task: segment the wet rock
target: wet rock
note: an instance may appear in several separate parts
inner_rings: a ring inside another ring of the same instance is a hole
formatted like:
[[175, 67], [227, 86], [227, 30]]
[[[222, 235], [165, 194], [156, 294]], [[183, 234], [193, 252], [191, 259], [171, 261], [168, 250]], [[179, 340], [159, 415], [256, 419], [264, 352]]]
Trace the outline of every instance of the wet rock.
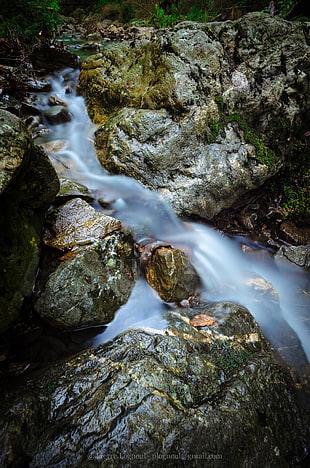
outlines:
[[152, 255], [146, 270], [146, 277], [147, 281], [158, 293], [162, 300], [169, 302], [179, 302], [187, 298], [196, 294], [200, 284], [200, 278], [189, 259], [184, 252], [178, 249], [174, 249], [165, 247], [161, 247], [156, 249]]
[[292, 263], [307, 270], [310, 270], [310, 248], [309, 244], [302, 246], [282, 246], [279, 250], [275, 256], [275, 260], [278, 262], [285, 262], [289, 264]]
[[35, 282], [35, 277], [39, 261], [40, 247], [45, 211], [54, 200], [59, 188], [58, 178], [46, 154], [39, 148], [32, 144], [30, 135], [26, 131], [21, 121], [11, 114], [5, 111], [0, 111], [0, 136], [1, 142], [0, 165], [0, 207], [0, 261], [1, 265], [0, 278], [0, 332], [5, 331], [18, 317], [24, 298], [30, 296]]
[[285, 241], [290, 243], [294, 245], [302, 245], [310, 243], [310, 228], [304, 228], [298, 227], [291, 221], [286, 220], [282, 222], [279, 228], [279, 232], [282, 237]]
[[88, 244], [103, 238], [108, 234], [121, 228], [121, 222], [109, 216], [99, 213], [85, 201], [79, 198], [75, 198], [60, 207], [55, 209], [49, 216], [48, 221], [48, 226], [45, 231], [43, 241], [46, 245], [62, 250], [67, 249], [76, 245], [81, 245]]
[[43, 115], [47, 122], [52, 125], [56, 125], [71, 121], [71, 115], [67, 108], [62, 105], [54, 105], [44, 111]]
[[[93, 51], [95, 53], [100, 51], [100, 44], [99, 44], [96, 42], [94, 42], [90, 41], [85, 43], [80, 47], [78, 48], [81, 50]], [[100, 39], [102, 39], [101, 36]]]
[[61, 204], [74, 198], [79, 198], [84, 200], [87, 202], [92, 202], [96, 198], [92, 194], [87, 187], [75, 181], [62, 177], [59, 178], [60, 185], [60, 189], [56, 197], [56, 201]]
[[55, 325], [62, 328], [79, 328], [107, 323], [112, 320], [116, 311], [127, 301], [138, 276], [138, 272], [133, 253], [133, 240], [122, 233], [113, 233], [88, 246], [80, 248], [70, 257], [61, 264], [49, 277], [44, 288], [35, 304], [35, 309], [42, 318]]
[[[194, 215], [210, 219], [223, 209], [232, 205], [242, 194], [260, 186], [280, 169], [288, 149], [288, 139], [292, 140], [292, 121], [299, 127], [302, 121], [306, 119], [305, 110], [308, 106], [307, 89], [308, 44], [306, 38], [309, 33], [309, 25], [289, 22], [262, 13], [248, 14], [238, 21], [204, 24], [189, 22], [180, 23], [173, 28], [158, 31], [155, 36], [148, 40], [125, 42], [108, 46], [100, 53], [83, 61], [79, 84], [80, 92], [85, 96], [91, 117], [99, 126], [96, 136], [97, 153], [102, 165], [111, 172], [135, 177], [148, 187], [159, 191], [179, 215]], [[248, 229], [252, 229], [256, 222], [254, 213], [243, 220]]]
[[31, 59], [34, 67], [38, 69], [43, 69], [48, 72], [53, 72], [64, 69], [69, 67], [74, 69], [78, 68], [80, 62], [79, 57], [68, 50], [58, 47], [50, 47], [43, 45], [44, 46], [39, 46], [33, 49], [31, 56]]
[[59, 106], [66, 107], [67, 105], [67, 103], [58, 97], [56, 96], [50, 96], [48, 100], [48, 104], [51, 106]]
[[0, 193], [2, 193], [11, 182], [16, 175], [23, 161], [26, 157], [29, 150], [30, 144], [29, 138], [23, 127], [22, 121], [12, 114], [4, 110], [0, 110], [0, 136], [1, 152], [0, 169], [1, 173], [0, 184]]
[[[58, 464], [66, 466], [143, 466], [162, 467], [163, 463], [168, 467], [183, 466], [185, 460], [192, 466], [206, 466], [212, 458], [212, 466], [288, 466], [294, 462], [300, 462], [307, 452], [307, 427], [304, 423], [293, 394], [283, 374], [274, 362], [254, 320], [245, 309], [236, 307], [223, 322], [220, 334], [210, 327], [200, 331], [190, 326], [187, 311], [179, 309], [167, 313], [168, 326], [164, 333], [154, 329], [152, 334], [142, 331], [128, 331], [108, 344], [82, 354], [66, 363], [58, 366], [20, 390], [16, 397], [11, 393], [4, 397], [5, 409], [2, 413], [2, 429], [0, 435], [2, 467], [27, 461], [33, 468]], [[235, 326], [226, 328], [232, 321]]]

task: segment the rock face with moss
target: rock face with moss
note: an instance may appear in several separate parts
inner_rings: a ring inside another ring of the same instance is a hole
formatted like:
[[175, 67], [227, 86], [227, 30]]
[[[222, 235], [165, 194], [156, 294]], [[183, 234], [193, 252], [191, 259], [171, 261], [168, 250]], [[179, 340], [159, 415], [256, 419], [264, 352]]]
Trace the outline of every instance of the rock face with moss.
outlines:
[[201, 24], [188, 22], [181, 23], [169, 30], [159, 30], [156, 37], [150, 40], [125, 42], [107, 47], [103, 52], [86, 60], [83, 64], [80, 79], [80, 91], [85, 96], [91, 117], [99, 126], [96, 136], [96, 145], [99, 158], [104, 167], [113, 173], [125, 174], [138, 179], [149, 188], [158, 190], [181, 216], [194, 214], [210, 219], [225, 207], [229, 207], [242, 194], [261, 185], [280, 168], [296, 128], [300, 133], [305, 128], [309, 102], [307, 70], [309, 66], [309, 25], [289, 22], [266, 14], [254, 13], [233, 22]]
[[1, 266], [0, 277], [0, 332], [6, 330], [18, 317], [24, 298], [31, 295], [39, 260], [40, 246], [45, 210], [52, 203], [59, 188], [58, 178], [46, 154], [38, 148], [33, 146], [29, 135], [25, 130], [21, 121], [9, 112], [0, 110], [0, 206], [0, 262]]
[[193, 328], [188, 322], [195, 312], [189, 309], [176, 309], [167, 313], [168, 326], [165, 331], [153, 330], [153, 334], [142, 331], [127, 331], [110, 343], [82, 354], [66, 363], [56, 367], [30, 382], [15, 395], [11, 393], [2, 398], [0, 443], [1, 467], [22, 466], [27, 462], [32, 468], [45, 466], [130, 467], [138, 466], [167, 467], [184, 466], [207, 466], [221, 467], [272, 466], [286, 466], [301, 459], [306, 451], [307, 433], [293, 395], [282, 373], [273, 361], [256, 323], [247, 310], [237, 305], [226, 303], [217, 305], [217, 327]]
[[78, 197], [70, 200], [64, 204], [51, 210], [47, 216], [43, 236], [43, 243], [59, 255], [56, 264], [51, 265], [48, 255], [43, 263], [49, 265], [49, 272], [38, 276], [38, 283], [35, 304], [35, 310], [43, 319], [55, 326], [66, 329], [79, 328], [93, 326], [110, 322], [114, 317], [115, 313], [128, 299], [136, 280], [139, 275], [134, 255], [134, 248], [132, 236], [123, 232], [121, 222], [114, 218], [98, 212], [85, 201]]

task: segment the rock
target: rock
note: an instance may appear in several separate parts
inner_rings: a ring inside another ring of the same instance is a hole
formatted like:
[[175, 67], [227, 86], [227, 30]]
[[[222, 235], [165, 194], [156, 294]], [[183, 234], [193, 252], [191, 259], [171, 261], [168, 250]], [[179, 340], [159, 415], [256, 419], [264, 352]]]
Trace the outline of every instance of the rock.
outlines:
[[27, 156], [30, 145], [29, 137], [24, 130], [22, 122], [14, 115], [4, 110], [0, 110], [0, 140], [1, 150], [0, 169], [1, 173], [0, 182], [0, 193], [4, 193], [3, 192], [15, 177], [22, 163]]
[[84, 200], [87, 202], [92, 202], [95, 198], [87, 187], [75, 181], [62, 177], [59, 178], [60, 185], [60, 189], [56, 197], [56, 201], [62, 204], [67, 201], [74, 198], [79, 198]]
[[[280, 169], [293, 137], [292, 127], [299, 128], [306, 119], [309, 52], [307, 37], [310, 25], [290, 22], [261, 13], [248, 14], [237, 21], [205, 24], [201, 23], [183, 22], [170, 29], [160, 30], [148, 40], [139, 40], [109, 45], [100, 53], [83, 61], [78, 90], [85, 96], [91, 118], [99, 125], [96, 135], [97, 152], [102, 165], [110, 172], [134, 177], [153, 190], [157, 190], [170, 204], [178, 215], [195, 215], [209, 219], [238, 200], [242, 194], [260, 186]], [[246, 218], [244, 222], [250, 230], [254, 220]]]
[[44, 117], [48, 123], [52, 125], [56, 125], [71, 121], [71, 115], [69, 111], [65, 106], [59, 105], [54, 105], [44, 111], [43, 113]]
[[78, 197], [55, 209], [49, 216], [48, 221], [48, 226], [45, 230], [43, 241], [46, 245], [62, 250], [67, 249], [76, 245], [83, 245], [88, 244], [103, 238], [108, 234], [121, 228], [121, 222], [109, 216], [99, 213], [86, 202]]
[[35, 304], [35, 309], [41, 317], [56, 326], [67, 329], [74, 328], [80, 328], [108, 323], [113, 319], [116, 311], [127, 301], [138, 276], [138, 272], [133, 253], [133, 240], [122, 233], [112, 233], [88, 246], [79, 249], [59, 266], [49, 277], [43, 290]]
[[182, 250], [162, 247], [155, 250], [152, 256], [146, 271], [146, 277], [147, 281], [157, 292], [163, 301], [170, 302], [179, 302], [187, 298], [196, 294], [200, 284], [200, 278], [190, 261]]
[[279, 228], [279, 232], [285, 241], [290, 243], [294, 245], [302, 245], [310, 243], [310, 228], [304, 228], [298, 227], [291, 221], [287, 220], [282, 222]]
[[38, 147], [32, 144], [30, 135], [26, 131], [21, 121], [10, 113], [0, 110], [0, 136], [1, 142], [0, 165], [0, 184], [1, 190], [0, 209], [0, 262], [1, 266], [0, 277], [0, 332], [4, 331], [10, 327], [18, 317], [24, 298], [31, 296], [39, 261], [40, 247], [45, 211], [54, 200], [59, 188], [59, 182], [55, 171], [51, 164], [47, 155]]
[[38, 69], [43, 69], [48, 72], [53, 72], [64, 69], [69, 67], [74, 69], [79, 68], [80, 61], [78, 56], [69, 51], [69, 50], [58, 47], [49, 47], [45, 45], [35, 47], [32, 51], [31, 58], [33, 66]]
[[67, 103], [58, 97], [56, 96], [50, 96], [48, 100], [48, 104], [51, 106], [58, 106], [67, 107]]
[[[67, 466], [162, 467], [182, 466], [185, 459], [188, 466], [211, 466], [289, 466], [302, 461], [307, 453], [308, 428], [301, 415], [293, 393], [281, 371], [274, 362], [254, 320], [245, 309], [236, 307], [223, 322], [220, 334], [209, 327], [204, 331], [190, 327], [187, 311], [179, 309], [167, 313], [168, 326], [164, 333], [154, 329], [152, 334], [139, 330], [126, 332], [110, 343], [84, 353], [32, 380], [15, 395], [11, 392], [4, 395], [0, 439], [2, 467], [7, 467], [27, 462], [32, 468], [59, 465]], [[235, 327], [225, 328], [232, 321]]]
[[294, 264], [305, 269], [306, 270], [310, 270], [310, 248], [309, 244], [302, 246], [282, 246], [276, 254], [274, 258], [275, 258], [276, 262], [282, 263], [283, 262], [289, 264]]

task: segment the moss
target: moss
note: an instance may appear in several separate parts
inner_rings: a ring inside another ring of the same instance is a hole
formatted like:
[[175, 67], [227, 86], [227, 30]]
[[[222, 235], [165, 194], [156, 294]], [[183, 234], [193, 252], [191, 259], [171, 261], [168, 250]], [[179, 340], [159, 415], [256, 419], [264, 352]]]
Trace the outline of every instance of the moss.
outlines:
[[215, 120], [211, 120], [208, 125], [211, 132], [211, 133], [208, 139], [209, 143], [214, 143], [216, 140], [222, 128], [223, 128], [221, 123], [220, 122]]
[[226, 118], [226, 123], [236, 122], [241, 130], [243, 131], [245, 140], [249, 143], [254, 146], [256, 150], [256, 154], [255, 159], [260, 163], [265, 165], [269, 168], [273, 167], [276, 160], [274, 152], [270, 149], [265, 146], [262, 136], [252, 129], [242, 117], [238, 114], [232, 114]]
[[281, 194], [282, 199], [281, 204], [284, 209], [286, 214], [286, 218], [294, 221], [298, 224], [306, 225], [310, 223], [310, 192], [309, 187], [310, 171], [309, 148], [310, 144], [302, 140], [297, 140], [292, 146], [287, 155], [285, 165], [278, 174], [276, 178], [274, 178], [265, 185], [266, 189], [271, 192]]
[[214, 363], [219, 367], [227, 374], [231, 373], [237, 368], [241, 366], [244, 362], [253, 357], [253, 353], [245, 349], [241, 346], [235, 347], [230, 343], [226, 341], [219, 340], [211, 345], [210, 353], [213, 358]]

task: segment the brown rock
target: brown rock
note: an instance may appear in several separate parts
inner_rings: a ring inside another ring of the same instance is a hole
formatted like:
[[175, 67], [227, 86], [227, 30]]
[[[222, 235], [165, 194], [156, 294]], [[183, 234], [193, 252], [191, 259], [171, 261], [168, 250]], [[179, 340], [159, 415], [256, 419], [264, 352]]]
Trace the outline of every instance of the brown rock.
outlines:
[[163, 247], [155, 250], [153, 254], [146, 272], [146, 278], [148, 282], [157, 292], [164, 301], [171, 302], [179, 302], [191, 296], [195, 295], [200, 283], [199, 276], [188, 258], [183, 251], [176, 249]]

